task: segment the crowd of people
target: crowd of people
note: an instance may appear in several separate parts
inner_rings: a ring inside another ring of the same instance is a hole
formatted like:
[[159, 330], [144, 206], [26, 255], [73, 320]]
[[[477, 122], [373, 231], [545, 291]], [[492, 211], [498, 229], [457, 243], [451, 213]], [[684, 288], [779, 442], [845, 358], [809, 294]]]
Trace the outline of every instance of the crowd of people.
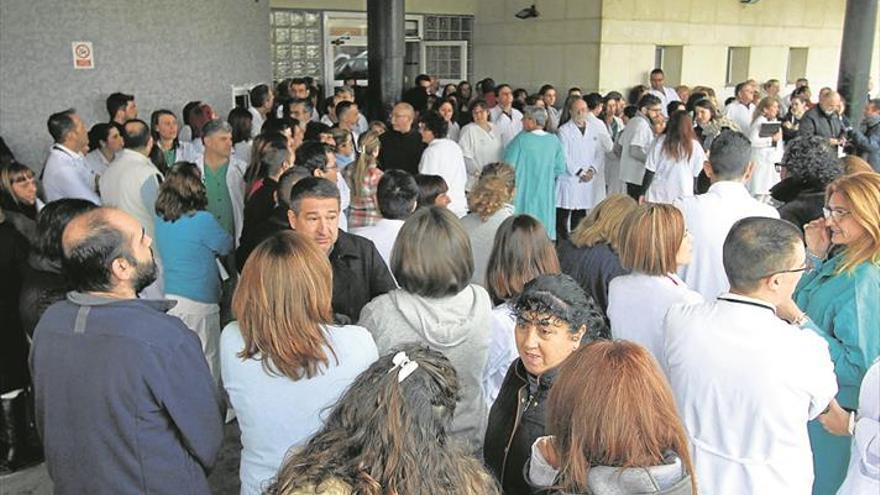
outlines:
[[667, 88], [662, 70], [654, 69], [649, 85], [604, 95], [544, 85], [535, 94], [487, 79], [440, 86], [435, 78], [422, 74], [393, 107], [387, 122], [364, 117], [365, 89], [348, 80], [324, 100], [314, 79], [297, 78], [252, 88], [248, 108], [234, 108], [223, 121], [205, 101], [188, 102], [180, 114], [161, 108], [142, 121], [133, 95], [115, 93], [106, 99], [108, 119], [89, 128], [74, 108], [51, 114], [46, 125], [54, 143], [40, 172], [19, 162], [0, 139], [0, 317], [2, 321], [2, 469], [5, 474], [44, 459], [57, 493], [210, 493], [208, 478], [224, 440], [224, 422], [237, 421], [241, 432], [240, 491], [247, 495], [460, 494], [865, 494], [880, 491], [880, 99], [868, 100], [862, 118], [847, 117], [839, 93], [823, 87], [815, 104], [806, 79], [785, 97], [777, 80], [740, 82], [732, 99], [720, 103], [709, 86]]

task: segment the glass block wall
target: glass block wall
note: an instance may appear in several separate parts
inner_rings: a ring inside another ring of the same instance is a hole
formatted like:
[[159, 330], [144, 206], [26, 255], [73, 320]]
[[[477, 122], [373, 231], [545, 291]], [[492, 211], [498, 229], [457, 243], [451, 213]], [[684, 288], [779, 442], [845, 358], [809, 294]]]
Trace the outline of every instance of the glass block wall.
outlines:
[[[473, 65], [472, 61], [473, 53], [472, 45], [473, 41], [473, 16], [455, 16], [427, 15], [423, 18], [425, 23], [423, 33], [425, 41], [467, 41], [467, 72], [468, 80], [473, 79]], [[456, 47], [433, 46], [426, 48], [426, 72], [444, 79], [456, 79], [461, 72], [460, 67], [462, 61], [460, 57], [460, 50]]]
[[285, 9], [273, 9], [270, 15], [271, 31], [271, 40], [274, 80], [279, 80], [291, 77], [311, 76], [320, 80], [323, 76], [322, 23], [322, 14], [318, 11], [293, 10]]

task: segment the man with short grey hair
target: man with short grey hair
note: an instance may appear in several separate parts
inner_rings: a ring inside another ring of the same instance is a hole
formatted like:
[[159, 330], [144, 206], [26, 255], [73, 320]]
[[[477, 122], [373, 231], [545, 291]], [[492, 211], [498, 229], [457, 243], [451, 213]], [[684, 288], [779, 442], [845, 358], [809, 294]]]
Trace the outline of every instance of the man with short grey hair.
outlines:
[[664, 320], [665, 362], [661, 363], [667, 374], [692, 446], [695, 471], [703, 492], [722, 495], [743, 493], [744, 487], [760, 487], [761, 493], [810, 494], [813, 480], [812, 456], [807, 423], [827, 411], [837, 392], [837, 382], [827, 344], [820, 336], [822, 332], [792, 300], [793, 292], [806, 267], [805, 250], [799, 229], [787, 221], [749, 216], [735, 223], [725, 241], [723, 249], [724, 269], [730, 281], [731, 290], [713, 301], [695, 305], [673, 305]]
[[841, 97], [839, 93], [835, 91], [827, 91], [820, 98], [818, 105], [805, 113], [800, 122], [799, 127], [799, 136], [811, 136], [816, 135], [828, 139], [829, 143], [834, 146], [838, 146], [843, 143], [842, 138], [844, 134], [844, 129], [838, 112], [841, 102]]
[[753, 166], [751, 162], [751, 143], [744, 134], [732, 131], [724, 131], [713, 142], [709, 155], [709, 161], [702, 166], [712, 185], [705, 194], [676, 199], [673, 204], [683, 212], [687, 228], [693, 236], [692, 259], [690, 264], [682, 268], [680, 275], [690, 288], [700, 293], [707, 300], [711, 300], [728, 289], [728, 281], [724, 274], [722, 262], [722, 246], [731, 227], [736, 221], [748, 216], [779, 218], [777, 210], [754, 199], [745, 186], [751, 177]]
[[562, 145], [556, 135], [548, 133], [543, 128], [547, 120], [547, 111], [543, 108], [528, 105], [524, 110], [522, 120], [522, 131], [510, 143], [505, 150], [504, 161], [512, 165], [516, 172], [516, 192], [514, 203], [516, 213], [527, 213], [541, 221], [551, 239], [556, 240], [556, 178], [567, 172], [565, 155]]
[[204, 125], [203, 132], [204, 154], [194, 160], [202, 175], [202, 180], [206, 187], [208, 203], [206, 208], [233, 237], [237, 247], [242, 230], [245, 188], [244, 173], [248, 165], [232, 156], [232, 128], [226, 121], [212, 120]]

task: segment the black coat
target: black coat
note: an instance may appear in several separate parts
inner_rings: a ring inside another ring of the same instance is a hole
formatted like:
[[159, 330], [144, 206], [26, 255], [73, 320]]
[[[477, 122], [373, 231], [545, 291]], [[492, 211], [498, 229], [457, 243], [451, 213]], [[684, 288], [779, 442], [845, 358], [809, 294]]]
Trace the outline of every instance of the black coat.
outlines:
[[46, 309], [54, 303], [65, 299], [67, 292], [74, 290], [61, 271], [60, 261], [52, 261], [36, 254], [30, 254], [24, 272], [24, 277], [19, 304], [19, 310], [23, 330], [32, 337], [36, 326]]
[[530, 457], [532, 444], [539, 437], [545, 435], [545, 412], [547, 399], [558, 370], [553, 369], [536, 378], [527, 372], [520, 359], [516, 359], [511, 365], [496, 399], [490, 411], [483, 451], [484, 460], [488, 468], [501, 483], [504, 493], [508, 495], [530, 494], [533, 490], [524, 475], [524, 467]]
[[330, 254], [330, 261], [333, 272], [333, 299], [332, 303], [334, 314], [347, 316], [352, 324], [359, 320], [361, 309], [374, 298], [396, 288], [396, 284], [384, 261], [372, 242], [365, 238], [340, 230], [335, 244]]
[[843, 125], [838, 114], [834, 113], [829, 115], [822, 111], [821, 107], [817, 106], [804, 114], [799, 125], [799, 136], [812, 136], [814, 135], [831, 139], [835, 139], [840, 138], [843, 133]]
[[417, 175], [422, 154], [426, 146], [422, 141], [419, 132], [412, 130], [408, 133], [404, 134], [392, 129], [380, 135], [380, 154], [378, 158], [379, 167], [383, 170], [398, 169], [406, 171], [413, 175]]
[[7, 220], [0, 224], [0, 394], [28, 386], [29, 380], [27, 360], [28, 347], [20, 321], [18, 308], [19, 304], [19, 294], [22, 282], [22, 269], [26, 262], [28, 254], [28, 242]]
[[261, 221], [249, 224], [246, 218], [238, 248], [236, 251], [236, 262], [239, 273], [243, 268], [244, 264], [251, 253], [262, 241], [281, 231], [291, 230], [287, 214], [287, 208], [283, 207], [277, 207], [272, 210], [269, 216]]
[[577, 281], [587, 294], [591, 295], [601, 309], [604, 315], [607, 311], [609, 284], [615, 277], [630, 273], [621, 264], [618, 255], [611, 249], [610, 245], [604, 242], [598, 243], [594, 246], [579, 248], [568, 240], [558, 242], [557, 250], [562, 272], [569, 275]]
[[822, 216], [825, 199], [825, 188], [821, 186], [813, 186], [799, 182], [790, 176], [776, 184], [770, 191], [772, 198], [783, 203], [778, 209], [781, 218], [794, 224], [803, 232], [803, 225]]

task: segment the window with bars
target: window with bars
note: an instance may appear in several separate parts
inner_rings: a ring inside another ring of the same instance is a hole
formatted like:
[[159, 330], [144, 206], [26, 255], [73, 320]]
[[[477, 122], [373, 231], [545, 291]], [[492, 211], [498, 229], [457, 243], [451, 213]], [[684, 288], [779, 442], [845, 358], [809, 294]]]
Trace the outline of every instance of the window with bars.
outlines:
[[[423, 54], [424, 70], [429, 74], [438, 76], [442, 80], [460, 80], [464, 78], [470, 79], [472, 75], [472, 55], [471, 44], [473, 40], [473, 16], [448, 16], [426, 15], [424, 19], [424, 47]], [[454, 43], [431, 43], [433, 42], [456, 42]]]
[[310, 76], [321, 80], [323, 71], [322, 40], [322, 17], [320, 12], [316, 11], [293, 10], [287, 9], [273, 9], [270, 15], [273, 70], [274, 80], [280, 80], [285, 78]]

